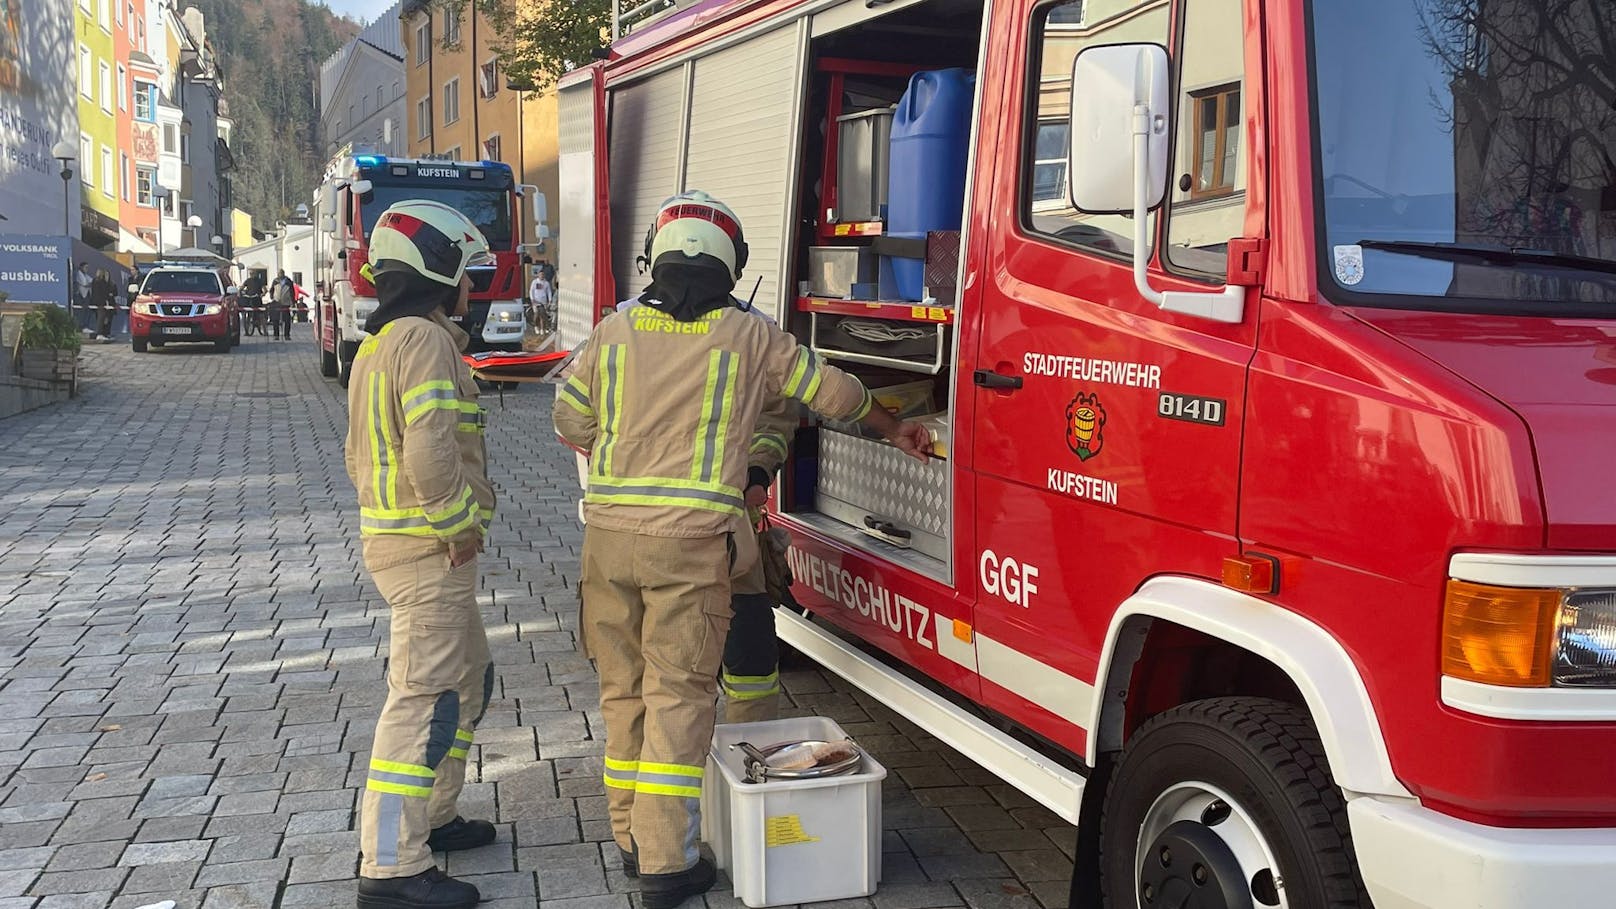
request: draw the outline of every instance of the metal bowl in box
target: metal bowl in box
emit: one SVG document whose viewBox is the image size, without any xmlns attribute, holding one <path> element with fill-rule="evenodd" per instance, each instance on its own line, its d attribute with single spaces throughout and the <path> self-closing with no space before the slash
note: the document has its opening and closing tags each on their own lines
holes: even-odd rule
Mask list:
<svg viewBox="0 0 1616 909">
<path fill-rule="evenodd" d="M 837 742 L 828 742 L 811 740 L 791 741 L 774 744 L 760 749 L 746 742 L 739 742 L 729 747 L 742 750 L 747 782 L 758 783 L 771 780 L 790 780 L 816 779 L 854 772 L 862 761 L 862 750 L 850 739 Z M 781 757 L 800 750 L 809 753 L 822 752 L 811 766 L 774 766 Z"/>
</svg>

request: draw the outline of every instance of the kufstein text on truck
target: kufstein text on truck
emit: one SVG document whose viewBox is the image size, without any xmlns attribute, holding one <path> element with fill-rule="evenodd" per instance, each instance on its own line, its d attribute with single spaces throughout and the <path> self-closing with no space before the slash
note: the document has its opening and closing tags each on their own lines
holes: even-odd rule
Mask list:
<svg viewBox="0 0 1616 909">
<path fill-rule="evenodd" d="M 777 609 L 780 637 L 1078 827 L 1071 906 L 1592 908 L 1616 905 L 1616 265 L 1616 4 L 1601 0 L 1536 3 L 1483 0 L 713 0 L 619 20 L 609 55 L 560 81 L 562 342 L 575 346 L 607 309 L 646 285 L 634 262 L 658 204 L 682 190 L 704 190 L 736 210 L 751 256 L 737 288 L 828 361 L 857 373 L 886 406 L 933 428 L 939 456 L 923 466 L 854 427 L 803 418 L 772 498 L 806 616 Z"/>
</svg>

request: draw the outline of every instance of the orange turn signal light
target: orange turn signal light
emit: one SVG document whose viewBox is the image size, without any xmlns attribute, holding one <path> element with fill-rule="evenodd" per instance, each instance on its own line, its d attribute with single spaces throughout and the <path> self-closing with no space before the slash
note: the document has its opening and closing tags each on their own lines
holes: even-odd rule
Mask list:
<svg viewBox="0 0 1616 909">
<path fill-rule="evenodd" d="M 1552 677 L 1552 651 L 1562 592 L 1554 589 L 1512 588 L 1448 580 L 1444 605 L 1442 647 L 1442 674 L 1480 683 L 1512 687 L 1548 687 Z"/>
<path fill-rule="evenodd" d="M 1222 584 L 1231 589 L 1248 593 L 1273 594 L 1278 592 L 1278 563 L 1274 557 L 1252 554 L 1224 558 L 1222 569 Z"/>
</svg>

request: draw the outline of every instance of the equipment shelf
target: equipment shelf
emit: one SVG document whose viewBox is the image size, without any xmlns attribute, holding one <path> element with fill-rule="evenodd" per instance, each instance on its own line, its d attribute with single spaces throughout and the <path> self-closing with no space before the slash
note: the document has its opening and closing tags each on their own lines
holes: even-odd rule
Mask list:
<svg viewBox="0 0 1616 909">
<path fill-rule="evenodd" d="M 848 300 L 802 296 L 797 299 L 797 311 L 818 314 L 831 314 L 897 321 L 947 325 L 954 322 L 954 308 L 903 301 L 872 301 Z"/>
</svg>

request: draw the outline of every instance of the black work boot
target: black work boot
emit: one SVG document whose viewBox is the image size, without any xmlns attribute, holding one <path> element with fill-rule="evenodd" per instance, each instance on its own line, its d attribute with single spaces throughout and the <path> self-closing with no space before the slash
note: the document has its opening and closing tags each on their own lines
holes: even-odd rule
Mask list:
<svg viewBox="0 0 1616 909">
<path fill-rule="evenodd" d="M 435 866 L 419 874 L 409 877 L 385 879 L 359 878 L 357 905 L 360 909 L 470 909 L 480 901 L 480 893 L 475 886 L 449 877 Z"/>
<path fill-rule="evenodd" d="M 496 837 L 495 827 L 489 822 L 481 820 L 468 821 L 458 816 L 449 822 L 432 830 L 427 841 L 428 847 L 435 852 L 448 852 L 466 850 L 480 847 L 493 843 Z"/>
<path fill-rule="evenodd" d="M 705 893 L 713 887 L 717 878 L 715 866 L 705 858 L 700 858 L 694 866 L 682 872 L 663 874 L 643 874 L 639 876 L 643 906 L 647 909 L 674 909 L 687 898 Z"/>
<path fill-rule="evenodd" d="M 629 878 L 637 878 L 639 875 L 637 856 L 634 851 L 624 850 L 620 845 L 618 848 L 620 855 L 623 873 Z"/>
</svg>

